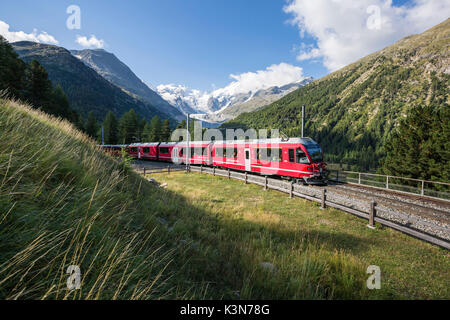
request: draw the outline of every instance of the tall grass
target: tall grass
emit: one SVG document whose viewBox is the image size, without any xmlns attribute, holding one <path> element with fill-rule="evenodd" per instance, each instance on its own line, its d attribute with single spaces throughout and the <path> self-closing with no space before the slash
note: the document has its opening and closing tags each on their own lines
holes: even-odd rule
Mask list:
<svg viewBox="0 0 450 320">
<path fill-rule="evenodd" d="M 170 278 L 174 275 L 168 269 L 177 247 L 157 226 L 149 199 L 155 193 L 154 189 L 141 178 L 126 170 L 119 162 L 98 151 L 94 143 L 85 135 L 78 131 L 68 122 L 52 118 L 15 101 L 0 99 L 0 299 L 140 299 L 181 298 L 190 291 L 179 289 Z M 74 264 L 81 268 L 81 290 L 67 290 L 67 267 Z"/>
</svg>

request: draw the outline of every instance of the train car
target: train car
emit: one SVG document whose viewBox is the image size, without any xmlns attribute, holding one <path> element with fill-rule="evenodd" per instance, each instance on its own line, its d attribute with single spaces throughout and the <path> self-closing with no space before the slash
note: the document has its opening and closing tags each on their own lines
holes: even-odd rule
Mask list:
<svg viewBox="0 0 450 320">
<path fill-rule="evenodd" d="M 138 159 L 149 160 L 158 160 L 159 156 L 159 147 L 160 143 L 143 143 L 141 144 L 137 144 L 138 150 Z"/>
<path fill-rule="evenodd" d="M 212 161 L 214 166 L 222 167 L 239 170 L 246 171 L 251 171 L 251 167 L 246 167 L 245 163 L 245 159 L 244 155 L 248 142 L 244 141 L 239 141 L 215 141 L 212 147 Z"/>
<path fill-rule="evenodd" d="M 132 157 L 136 159 L 139 159 L 139 151 L 140 149 L 139 144 L 131 144 L 133 145 L 128 145 L 126 148 L 127 153 Z"/>
<path fill-rule="evenodd" d="M 120 157 L 122 154 L 122 148 L 126 148 L 128 146 L 124 145 L 102 145 L 100 146 L 99 146 L 103 151 L 112 156 L 116 157 Z"/>
<path fill-rule="evenodd" d="M 293 178 L 303 181 L 309 184 L 322 184 L 327 182 L 327 175 L 326 164 L 323 160 L 323 153 L 321 148 L 316 142 L 309 138 L 292 138 L 287 140 L 279 139 L 274 139 L 243 141 L 218 141 L 213 144 L 213 165 L 227 168 L 259 173 L 263 175 L 274 175 Z"/>
<path fill-rule="evenodd" d="M 212 165 L 212 158 L 211 154 L 212 146 L 213 142 L 198 141 L 194 141 L 189 143 L 189 148 L 190 152 L 189 163 L 195 165 Z M 173 150 L 173 154 L 172 156 L 173 162 L 186 164 L 187 158 L 186 160 L 187 148 L 187 142 L 181 142 L 176 144 L 175 148 Z"/>
<path fill-rule="evenodd" d="M 206 165 L 258 173 L 262 175 L 281 176 L 295 179 L 310 184 L 326 184 L 328 173 L 321 148 L 312 138 L 291 138 L 289 139 L 267 139 L 223 141 L 194 141 L 189 143 L 190 154 L 189 163 L 193 165 Z M 127 146 L 127 152 L 136 159 L 145 159 L 186 164 L 187 158 L 187 142 L 162 142 L 160 143 L 138 143 Z"/>
<path fill-rule="evenodd" d="M 177 162 L 178 160 L 179 159 L 174 156 L 177 154 L 179 154 L 179 150 L 177 146 L 178 143 L 174 142 L 161 142 L 158 146 L 158 161 L 169 162 Z"/>
</svg>

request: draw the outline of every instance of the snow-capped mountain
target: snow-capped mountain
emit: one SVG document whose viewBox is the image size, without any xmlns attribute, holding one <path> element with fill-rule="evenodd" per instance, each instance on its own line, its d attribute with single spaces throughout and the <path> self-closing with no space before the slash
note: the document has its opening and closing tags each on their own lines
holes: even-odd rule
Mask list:
<svg viewBox="0 0 450 320">
<path fill-rule="evenodd" d="M 190 90 L 186 86 L 170 84 L 168 85 L 159 85 L 156 90 L 165 100 L 185 114 L 189 113 L 195 118 L 209 122 L 222 122 L 233 118 L 244 112 L 250 112 L 268 104 L 281 98 L 287 94 L 313 81 L 312 77 L 301 77 L 299 80 L 277 86 L 271 86 L 269 81 L 267 85 L 261 84 L 247 91 L 243 88 L 239 88 L 236 81 L 226 87 L 209 92 L 202 92 L 198 90 Z"/>
</svg>

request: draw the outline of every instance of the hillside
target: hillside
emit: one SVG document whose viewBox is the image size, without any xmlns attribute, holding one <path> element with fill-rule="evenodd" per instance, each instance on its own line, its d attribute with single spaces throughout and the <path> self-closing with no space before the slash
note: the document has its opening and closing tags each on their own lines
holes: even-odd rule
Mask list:
<svg viewBox="0 0 450 320">
<path fill-rule="evenodd" d="M 34 59 L 38 61 L 47 71 L 50 79 L 55 86 L 60 85 L 68 97 L 72 108 L 78 112 L 85 118 L 91 110 L 99 120 L 103 120 L 108 111 L 112 111 L 117 117 L 133 108 L 139 114 L 149 120 L 156 114 L 163 119 L 171 118 L 170 116 L 147 103 L 144 103 L 130 96 L 117 87 L 106 80 L 71 54 L 68 50 L 57 46 L 42 44 L 31 42 L 17 42 L 11 44 L 21 59 L 28 63 Z"/>
<path fill-rule="evenodd" d="M 414 107 L 429 105 L 439 108 L 448 108 L 450 101 L 449 91 L 450 85 L 450 18 L 442 23 L 421 34 L 407 37 L 388 47 L 310 84 L 255 112 L 243 114 L 225 124 L 226 127 L 278 128 L 290 136 L 299 136 L 301 126 L 301 106 L 305 105 L 307 109 L 306 135 L 311 136 L 323 146 L 327 161 L 351 164 L 363 169 L 376 168 L 385 155 L 384 146 L 396 126 Z"/>
<path fill-rule="evenodd" d="M 157 93 L 152 90 L 137 77 L 130 68 L 121 61 L 113 54 L 102 49 L 92 50 L 86 49 L 88 50 L 71 50 L 72 54 L 98 73 L 104 78 L 134 97 L 150 104 L 159 110 L 168 114 L 178 120 L 184 120 L 184 116 L 181 112 L 159 96 Z"/>
<path fill-rule="evenodd" d="M 126 162 L 120 162 L 100 152 L 93 142 L 67 122 L 58 120 L 18 103 L 0 99 L 0 299 L 294 299 L 429 298 L 449 298 L 448 280 L 443 272 L 447 263 L 446 251 L 388 229 L 369 230 L 363 220 L 332 210 L 323 210 L 304 200 L 281 197 L 274 191 L 263 192 L 260 188 L 225 179 L 197 174 L 173 173 L 155 178 L 169 184 L 168 189 L 160 188 L 131 172 Z M 383 269 L 383 290 L 366 290 L 366 267 L 374 261 Z M 67 290 L 67 268 L 72 265 L 80 266 L 80 290 Z M 266 269 L 267 260 L 277 267 L 276 273 Z"/>
</svg>

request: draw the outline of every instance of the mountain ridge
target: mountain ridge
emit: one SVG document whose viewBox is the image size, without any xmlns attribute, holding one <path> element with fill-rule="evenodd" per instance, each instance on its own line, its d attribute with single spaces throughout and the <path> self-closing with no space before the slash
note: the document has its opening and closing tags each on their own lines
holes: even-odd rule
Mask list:
<svg viewBox="0 0 450 320">
<path fill-rule="evenodd" d="M 140 79 L 136 75 L 131 69 L 114 54 L 103 49 L 97 49 L 93 50 L 89 49 L 83 50 L 70 50 L 71 54 L 77 58 L 85 64 L 93 69 L 105 79 L 117 86 L 130 95 L 145 102 L 149 103 L 153 106 L 179 120 L 185 119 L 180 111 L 166 101 L 157 93 L 151 89 Z"/>
<path fill-rule="evenodd" d="M 278 86 L 274 86 L 264 89 L 252 90 L 245 92 L 240 92 L 233 94 L 222 92 L 225 89 L 220 89 L 210 93 L 202 93 L 197 90 L 188 90 L 185 86 L 167 85 L 158 86 L 158 92 L 166 99 L 185 113 L 190 113 L 194 117 L 203 121 L 217 123 L 221 123 L 235 117 L 241 113 L 255 110 L 280 98 L 296 89 L 301 87 L 313 81 L 313 77 L 305 77 L 294 82 Z"/>
<path fill-rule="evenodd" d="M 91 110 L 98 120 L 103 120 L 109 110 L 119 117 L 131 109 L 135 109 L 136 112 L 149 120 L 154 116 L 157 115 L 163 119 L 171 119 L 172 117 L 154 107 L 148 103 L 144 103 L 123 92 L 120 88 L 111 83 L 98 74 L 95 70 L 87 66 L 72 55 L 69 50 L 58 46 L 25 41 L 11 43 L 11 44 L 22 60 L 28 63 L 32 60 L 37 60 L 47 71 L 50 79 L 54 85 L 60 85 L 69 99 L 71 107 L 85 117 Z"/>
</svg>

